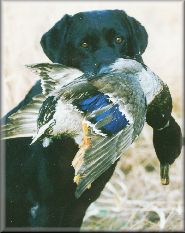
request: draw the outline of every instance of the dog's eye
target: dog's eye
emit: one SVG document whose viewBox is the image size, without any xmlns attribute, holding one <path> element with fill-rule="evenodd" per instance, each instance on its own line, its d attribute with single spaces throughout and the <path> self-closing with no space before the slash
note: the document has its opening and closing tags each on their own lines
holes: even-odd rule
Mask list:
<svg viewBox="0 0 185 233">
<path fill-rule="evenodd" d="M 88 43 L 84 42 L 81 44 L 81 47 L 86 48 L 88 48 Z"/>
<path fill-rule="evenodd" d="M 119 36 L 115 38 L 115 42 L 118 44 L 121 44 L 123 42 L 123 38 Z"/>
</svg>

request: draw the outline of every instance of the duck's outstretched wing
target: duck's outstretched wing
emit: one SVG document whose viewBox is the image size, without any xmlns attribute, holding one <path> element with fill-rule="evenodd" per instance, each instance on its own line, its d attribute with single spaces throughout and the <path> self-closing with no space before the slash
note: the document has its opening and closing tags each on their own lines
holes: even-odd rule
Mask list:
<svg viewBox="0 0 185 233">
<path fill-rule="evenodd" d="M 131 144 L 140 133 L 144 125 L 146 112 L 146 100 L 144 94 L 138 81 L 129 75 L 124 73 L 115 73 L 107 74 L 90 81 L 91 84 L 99 93 L 80 101 L 76 106 L 82 111 L 86 111 L 85 118 L 85 123 L 88 127 L 84 134 L 84 139 L 82 144 L 72 163 L 72 164 L 75 169 L 75 178 L 74 180 L 77 184 L 76 194 L 77 199 L 91 184 L 95 180 L 112 165 Z"/>
<path fill-rule="evenodd" d="M 35 96 L 31 102 L 27 105 L 24 107 L 20 109 L 15 113 L 10 116 L 6 125 L 2 125 L 1 130 L 1 138 L 4 139 L 14 138 L 21 137 L 32 137 L 37 131 L 37 119 L 39 112 L 41 106 L 45 98 L 45 96 L 41 94 L 36 96 Z"/>
<path fill-rule="evenodd" d="M 48 95 L 51 95 L 57 92 L 64 86 L 75 80 L 75 79 L 84 74 L 80 70 L 73 68 L 67 67 L 63 65 L 59 64 L 40 63 L 38 64 L 27 65 L 27 67 L 37 74 L 38 74 L 41 79 L 42 94 L 35 97 L 33 99 L 29 104 L 19 110 L 15 113 L 10 116 L 7 124 L 1 127 L 1 133 L 2 139 L 14 138 L 19 137 L 31 137 L 37 133 L 37 119 L 39 116 L 39 111 L 44 101 Z"/>
<path fill-rule="evenodd" d="M 75 80 L 77 78 L 83 75 L 83 74 L 84 73 L 77 69 L 69 67 L 66 66 L 61 64 L 55 63 L 49 64 L 51 63 L 38 63 L 40 64 L 35 64 L 27 65 L 27 67 L 37 74 L 41 79 L 41 84 L 43 92 L 44 95 L 48 95 L 54 92 L 56 92 L 58 91 L 64 86 Z"/>
</svg>

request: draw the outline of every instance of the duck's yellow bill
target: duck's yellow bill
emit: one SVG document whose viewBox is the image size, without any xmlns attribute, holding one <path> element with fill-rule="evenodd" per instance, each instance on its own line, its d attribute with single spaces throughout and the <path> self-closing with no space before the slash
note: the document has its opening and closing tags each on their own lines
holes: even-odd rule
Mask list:
<svg viewBox="0 0 185 233">
<path fill-rule="evenodd" d="M 163 185 L 168 185 L 169 183 L 169 164 L 164 164 L 166 165 L 160 165 L 160 169 L 161 183 Z"/>
</svg>

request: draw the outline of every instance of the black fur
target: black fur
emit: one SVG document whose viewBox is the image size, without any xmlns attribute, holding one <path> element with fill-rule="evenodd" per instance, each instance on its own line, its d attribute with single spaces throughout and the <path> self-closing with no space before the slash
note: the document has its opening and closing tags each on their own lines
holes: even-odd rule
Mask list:
<svg viewBox="0 0 185 233">
<path fill-rule="evenodd" d="M 69 138 L 54 139 L 53 143 L 49 147 L 44 148 L 38 142 L 30 146 L 31 138 L 19 138 L 5 141 L 6 145 L 6 227 L 80 227 L 87 208 L 94 201 L 98 198 L 105 185 L 112 175 L 115 168 L 116 164 L 113 165 L 93 183 L 91 188 L 83 193 L 79 200 L 74 197 L 75 184 L 73 183 L 74 171 L 71 165 L 71 162 L 78 149 L 74 141 Z M 142 55 L 147 45 L 147 34 L 144 27 L 135 19 L 127 15 L 124 11 L 116 10 L 109 10 L 107 11 L 96 11 L 79 13 L 73 16 L 66 15 L 47 32 L 42 36 L 41 44 L 44 51 L 51 61 L 61 63 L 70 66 L 76 67 L 89 74 L 96 73 L 104 66 L 114 62 L 116 58 L 123 57 L 130 57 L 142 62 Z M 41 89 L 40 82 L 37 82 L 30 91 L 22 102 L 5 116 L 4 121 L 7 122 L 10 115 L 30 102 L 33 96 L 41 93 Z M 124 39 L 122 43 L 116 45 L 115 38 L 118 36 Z M 31 212 L 38 203 L 39 206 L 35 218 Z M 81 42 L 87 42 L 89 46 L 88 48 L 81 47 Z"/>
</svg>

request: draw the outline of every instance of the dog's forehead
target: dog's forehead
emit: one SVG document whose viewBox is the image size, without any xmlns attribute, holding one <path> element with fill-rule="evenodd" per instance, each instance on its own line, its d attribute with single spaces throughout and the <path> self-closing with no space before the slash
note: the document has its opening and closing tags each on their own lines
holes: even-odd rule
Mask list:
<svg viewBox="0 0 185 233">
<path fill-rule="evenodd" d="M 82 12 L 78 13 L 73 16 L 72 17 L 72 22 L 73 27 L 83 27 L 84 29 L 84 30 L 92 28 L 95 29 L 100 30 L 104 28 L 119 27 L 121 27 L 124 23 L 123 16 L 124 12 L 120 13 L 120 11 L 114 10 L 105 10 L 103 11 L 96 11 Z"/>
</svg>

